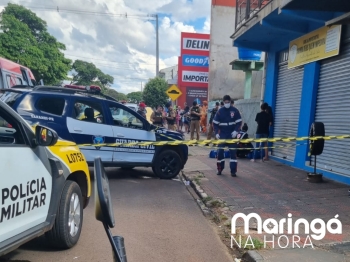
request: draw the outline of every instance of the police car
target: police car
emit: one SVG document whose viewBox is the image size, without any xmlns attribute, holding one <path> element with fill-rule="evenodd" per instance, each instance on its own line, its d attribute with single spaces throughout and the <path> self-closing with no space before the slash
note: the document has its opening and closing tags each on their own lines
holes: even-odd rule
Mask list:
<svg viewBox="0 0 350 262">
<path fill-rule="evenodd" d="M 32 127 L 7 105 L 0 101 L 0 171 L 0 256 L 13 250 L 29 240 L 44 234 L 54 247 L 69 248 L 75 245 L 79 238 L 83 221 L 83 210 L 88 204 L 91 192 L 91 186 L 88 165 L 78 147 L 72 142 L 59 140 L 57 134 L 54 130 L 39 125 Z"/>
<path fill-rule="evenodd" d="M 105 167 L 120 167 L 126 169 L 137 167 L 152 167 L 154 174 L 163 179 L 170 179 L 176 177 L 185 164 L 188 157 L 188 149 L 187 145 L 167 146 L 156 146 L 152 145 L 144 146 L 127 145 L 121 146 L 98 146 L 93 144 L 130 143 L 148 141 L 171 141 L 184 139 L 181 133 L 154 126 L 132 109 L 107 96 L 102 96 L 99 87 L 93 86 L 88 87 L 76 86 L 55 87 L 43 86 L 38 86 L 33 88 L 17 87 L 3 90 L 4 92 L 0 99 L 9 105 L 31 124 L 39 123 L 55 130 L 62 139 L 77 142 L 88 163 L 92 165 L 95 157 L 101 157 Z"/>
</svg>

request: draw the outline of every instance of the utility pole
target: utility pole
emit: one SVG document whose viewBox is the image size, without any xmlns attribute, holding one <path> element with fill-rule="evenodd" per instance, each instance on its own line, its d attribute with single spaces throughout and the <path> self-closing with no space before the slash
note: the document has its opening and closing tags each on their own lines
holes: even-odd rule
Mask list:
<svg viewBox="0 0 350 262">
<path fill-rule="evenodd" d="M 158 78 L 159 74 L 159 31 L 158 18 L 158 14 L 155 15 L 156 19 L 156 75 Z"/>
<path fill-rule="evenodd" d="M 143 86 L 141 81 L 141 92 L 143 92 Z"/>
</svg>

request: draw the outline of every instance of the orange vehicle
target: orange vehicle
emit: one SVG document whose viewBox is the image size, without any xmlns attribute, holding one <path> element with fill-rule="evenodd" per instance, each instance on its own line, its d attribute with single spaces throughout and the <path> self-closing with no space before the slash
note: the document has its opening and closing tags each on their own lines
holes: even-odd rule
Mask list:
<svg viewBox="0 0 350 262">
<path fill-rule="evenodd" d="M 30 69 L 26 67 L 14 62 L 4 58 L 0 57 L 0 89 L 6 89 L 16 85 L 23 85 L 34 86 L 36 85 L 36 81 L 34 76 Z"/>
</svg>

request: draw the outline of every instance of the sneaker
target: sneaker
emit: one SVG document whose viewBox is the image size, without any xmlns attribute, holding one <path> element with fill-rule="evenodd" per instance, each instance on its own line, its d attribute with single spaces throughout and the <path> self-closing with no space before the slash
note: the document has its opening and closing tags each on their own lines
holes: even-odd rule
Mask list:
<svg viewBox="0 0 350 262">
<path fill-rule="evenodd" d="M 221 175 L 222 173 L 223 172 L 219 171 L 218 170 L 217 175 Z"/>
<path fill-rule="evenodd" d="M 237 177 L 236 173 L 232 173 L 231 171 L 231 176 L 233 177 Z"/>
</svg>

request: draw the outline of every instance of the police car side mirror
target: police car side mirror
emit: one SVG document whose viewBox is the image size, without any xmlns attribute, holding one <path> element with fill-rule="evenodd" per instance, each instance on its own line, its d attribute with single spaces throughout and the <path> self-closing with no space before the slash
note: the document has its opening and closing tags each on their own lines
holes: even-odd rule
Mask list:
<svg viewBox="0 0 350 262">
<path fill-rule="evenodd" d="M 37 145 L 42 146 L 52 146 L 56 144 L 58 139 L 58 135 L 54 130 L 38 125 L 35 129 L 36 143 Z"/>
</svg>

